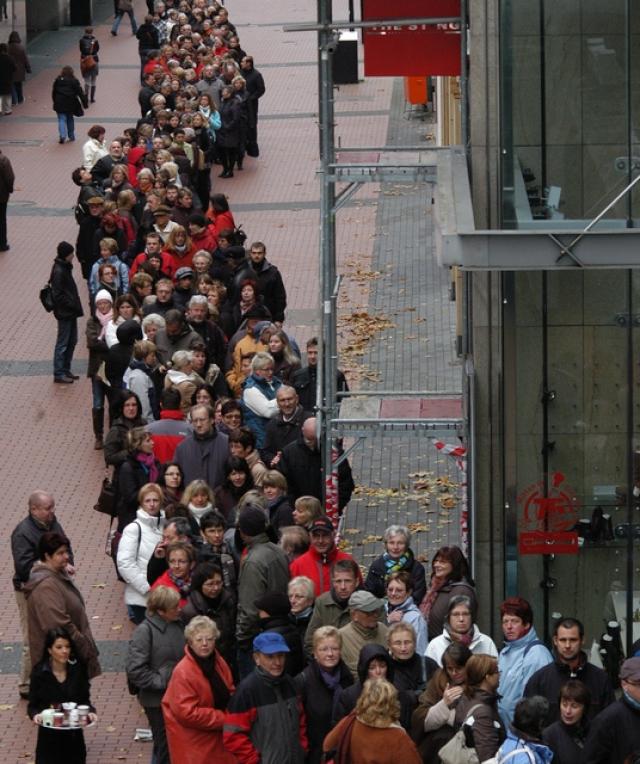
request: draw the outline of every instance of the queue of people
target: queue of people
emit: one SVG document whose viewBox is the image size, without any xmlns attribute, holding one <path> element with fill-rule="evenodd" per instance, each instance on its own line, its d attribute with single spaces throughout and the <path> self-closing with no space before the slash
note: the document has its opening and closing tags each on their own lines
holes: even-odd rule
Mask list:
<svg viewBox="0 0 640 764">
<path fill-rule="evenodd" d="M 127 613 L 135 628 L 126 659 L 127 680 L 149 720 L 155 764 L 203 764 L 209 761 L 274 764 L 316 764 L 327 759 L 358 764 L 449 761 L 452 748 L 472 749 L 478 761 L 621 763 L 640 749 L 640 658 L 629 658 L 620 669 L 622 696 L 616 701 L 609 676 L 585 660 L 582 623 L 567 617 L 555 624 L 552 654 L 536 633 L 531 605 L 519 596 L 506 599 L 499 610 L 505 643 L 501 650 L 476 624 L 479 596 L 464 554 L 457 546 L 443 546 L 432 555 L 429 571 L 413 552 L 409 528 L 392 524 L 383 535 L 384 548 L 365 572 L 336 542 L 336 513 L 326 513 L 315 407 L 318 339 L 306 342 L 306 365 L 288 317 L 286 284 L 258 238 L 247 247 L 226 195 L 212 192 L 213 167 L 227 180 L 258 154 L 258 103 L 266 88 L 225 9 L 214 0 L 154 1 L 139 27 L 129 2 L 118 1 L 112 35 L 117 35 L 123 15 L 128 14 L 141 58 L 140 119 L 118 137 L 93 124 L 71 179 L 80 189 L 75 214 L 79 228 L 75 245 L 60 242 L 51 275 L 53 312 L 58 324 L 53 377 L 61 392 L 78 379 L 72 367 L 80 320 L 85 314 L 94 449 L 102 450 L 116 496 L 111 550 Z M 71 543 L 56 518 L 54 498 L 47 492 L 34 491 L 27 516 L 12 534 L 16 594 L 25 646 L 19 693 L 29 700 L 28 713 L 40 726 L 46 708 L 74 699 L 96 720 L 89 681 L 100 673 L 98 651 L 76 580 Z M 53 89 L 62 142 L 75 140 L 72 97 L 86 104 L 95 98 L 99 43 L 89 27 L 80 43 L 85 89 L 66 66 Z M 36 762 L 86 761 L 82 730 L 70 732 L 62 760 L 48 730 L 39 726 Z M 355 486 L 347 459 L 338 467 L 337 514 L 344 512 Z M 75 255 L 90 298 L 84 306 L 72 272 Z M 338 390 L 348 389 L 340 372 Z"/>
</svg>

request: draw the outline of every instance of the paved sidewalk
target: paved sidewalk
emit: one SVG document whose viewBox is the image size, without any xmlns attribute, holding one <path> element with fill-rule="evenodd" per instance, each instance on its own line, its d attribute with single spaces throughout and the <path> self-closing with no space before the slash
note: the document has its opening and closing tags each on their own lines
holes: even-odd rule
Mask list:
<svg viewBox="0 0 640 764">
<path fill-rule="evenodd" d="M 9 209 L 10 252 L 0 256 L 0 402 L 3 411 L 1 484 L 4 490 L 4 509 L 0 523 L 4 539 L 26 512 L 26 498 L 34 488 L 46 488 L 55 494 L 59 518 L 72 539 L 76 556 L 78 585 L 85 596 L 94 634 L 100 643 L 105 673 L 93 683 L 93 696 L 100 715 L 99 725 L 86 732 L 89 764 L 146 760 L 151 746 L 133 742 L 134 727 L 147 725 L 136 702 L 127 692 L 121 664 L 131 631 L 122 602 L 122 586 L 115 581 L 111 560 L 104 555 L 107 521 L 92 511 L 103 469 L 102 454 L 92 451 L 90 384 L 85 378 L 71 387 L 51 385 L 51 361 L 56 323 L 43 312 L 36 295 L 48 277 L 57 241 L 75 241 L 77 229 L 71 212 L 77 193 L 68 176 L 80 162 L 82 141 L 90 124 L 103 123 L 110 138 L 137 119 L 137 50 L 125 19 L 117 38 L 110 37 L 106 13 L 111 3 L 100 0 L 101 23 L 94 24 L 102 46 L 96 103 L 78 123 L 76 144 L 58 145 L 50 95 L 52 81 L 64 63 L 78 64 L 77 44 L 80 28 L 42 35 L 30 48 L 35 73 L 25 85 L 26 102 L 0 123 L 0 146 L 13 163 L 18 184 Z M 267 92 L 260 105 L 260 160 L 247 160 L 244 171 L 225 183 L 215 177 L 215 190 L 227 193 L 236 217 L 252 239 L 266 241 L 269 258 L 282 270 L 289 296 L 288 323 L 300 345 L 318 329 L 318 227 L 316 51 L 314 34 L 284 34 L 283 23 L 311 20 L 314 9 L 291 0 L 275 0 L 261 6 L 232 2 L 229 10 L 244 45 L 265 77 Z M 360 190 L 338 218 L 339 269 L 345 273 L 345 307 L 364 306 L 373 316 L 388 317 L 395 325 L 371 341 L 359 362 L 380 373 L 379 382 L 355 381 L 370 386 L 454 389 L 458 373 L 451 335 L 452 309 L 446 298 L 446 277 L 435 270 L 429 243 L 428 190 L 367 187 Z M 365 532 L 346 534 L 354 542 L 378 535 L 394 512 L 420 523 L 427 518 L 423 498 L 390 500 L 381 489 L 395 490 L 412 480 L 406 474 L 428 470 L 455 483 L 451 465 L 436 463 L 430 445 L 419 439 L 400 443 L 382 439 L 353 454 L 354 474 L 365 489 L 348 514 L 347 527 Z M 336 93 L 336 135 L 343 145 L 381 145 L 388 141 L 416 142 L 416 136 L 403 133 L 425 127 L 389 118 L 390 107 L 400 115 L 403 101 L 390 80 L 378 79 L 341 87 Z M 31 761 L 36 735 L 16 692 L 20 633 L 9 575 L 11 560 L 7 542 L 0 551 L 5 573 L 0 585 L 0 606 L 5 614 L 0 635 L 0 761 L 8 763 Z M 437 513 L 442 530 L 424 536 L 423 553 L 456 523 Z M 361 560 L 379 551 L 379 542 L 354 548 Z M 83 374 L 87 354 L 81 339 L 76 355 L 76 369 Z M 439 508 L 447 493 L 440 482 L 430 508 Z M 346 16 L 346 0 L 335 3 L 335 16 Z M 145 3 L 136 0 L 136 16 L 142 19 Z M 365 274 L 373 270 L 385 275 L 373 280 Z"/>
</svg>

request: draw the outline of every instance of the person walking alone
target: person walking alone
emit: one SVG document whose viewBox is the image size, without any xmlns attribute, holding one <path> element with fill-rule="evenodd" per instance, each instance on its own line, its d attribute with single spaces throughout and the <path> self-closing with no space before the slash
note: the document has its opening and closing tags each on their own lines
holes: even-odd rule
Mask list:
<svg viewBox="0 0 640 764">
<path fill-rule="evenodd" d="M 82 107 L 86 108 L 88 104 L 86 96 L 79 81 L 75 78 L 72 66 L 64 66 L 59 76 L 55 79 L 52 91 L 53 109 L 58 115 L 59 143 L 63 144 L 67 139 L 71 142 L 75 140 L 75 131 L 74 116 L 82 117 L 84 113 Z"/>
<path fill-rule="evenodd" d="M 8 251 L 9 247 L 7 236 L 7 223 L 6 219 L 8 202 L 10 196 L 13 192 L 15 179 L 14 172 L 10 161 L 0 150 L 0 253 Z"/>
<path fill-rule="evenodd" d="M 83 310 L 75 281 L 72 275 L 74 248 L 70 243 L 63 241 L 57 245 L 57 253 L 53 266 L 50 279 L 54 308 L 53 312 L 58 324 L 58 329 L 54 353 L 54 383 L 69 384 L 80 377 L 71 373 L 71 365 L 78 336 L 77 327 L 77 319 L 83 315 Z"/>
<path fill-rule="evenodd" d="M 99 41 L 93 34 L 93 27 L 85 27 L 84 35 L 79 41 L 80 57 L 81 55 L 80 67 L 84 83 L 84 88 L 85 96 L 91 103 L 95 103 L 96 82 L 99 71 L 99 59 L 98 54 L 100 47 Z"/>
<path fill-rule="evenodd" d="M 111 36 L 117 36 L 117 34 L 120 24 L 125 13 L 129 16 L 132 34 L 136 35 L 138 28 L 134 13 L 132 0 L 117 0 L 117 10 L 111 32 Z"/>
</svg>

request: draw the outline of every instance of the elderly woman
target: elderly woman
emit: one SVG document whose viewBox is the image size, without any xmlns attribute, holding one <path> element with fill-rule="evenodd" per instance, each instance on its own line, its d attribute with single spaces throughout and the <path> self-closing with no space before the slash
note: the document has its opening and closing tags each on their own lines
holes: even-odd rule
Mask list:
<svg viewBox="0 0 640 764">
<path fill-rule="evenodd" d="M 484 762 L 494 757 L 505 737 L 505 731 L 497 709 L 499 674 L 496 657 L 480 654 L 471 656 L 466 665 L 466 684 L 464 693 L 455 709 L 455 727 L 461 727 L 469 716 L 473 716 L 472 732 L 473 742 L 480 762 Z"/>
<path fill-rule="evenodd" d="M 172 672 L 183 656 L 185 643 L 182 626 L 179 622 L 179 602 L 180 596 L 177 591 L 164 587 L 158 587 L 149 596 L 145 617 L 133 633 L 126 660 L 126 670 L 129 687 L 138 691 L 138 699 L 146 714 L 153 734 L 153 757 L 156 764 L 170 764 L 170 760 L 161 705 L 161 701 L 169 683 Z"/>
<path fill-rule="evenodd" d="M 469 649 L 460 643 L 454 643 L 447 648 L 443 656 L 443 668 L 437 671 L 429 681 L 425 690 L 419 698 L 417 708 L 412 715 L 411 736 L 418 747 L 424 764 L 439 764 L 438 750 L 454 736 L 455 707 L 463 695 L 466 676 L 465 666 L 471 656 Z"/>
<path fill-rule="evenodd" d="M 156 313 L 152 313 L 142 318 L 142 328 L 145 335 L 149 341 L 154 342 L 158 331 L 166 328 L 166 323 L 164 317 Z"/>
<path fill-rule="evenodd" d="M 326 737 L 322 749 L 326 752 L 337 750 L 346 752 L 347 760 L 352 764 L 366 764 L 374 759 L 379 764 L 422 764 L 421 759 L 413 742 L 398 723 L 400 715 L 400 704 L 396 690 L 386 679 L 369 679 L 365 683 L 355 709 L 355 718 L 351 715 L 344 718 Z"/>
<path fill-rule="evenodd" d="M 432 572 L 429 588 L 424 598 L 420 601 L 416 600 L 422 613 L 427 621 L 429 640 L 433 639 L 441 634 L 451 598 L 457 595 L 467 595 L 471 601 L 472 615 L 475 619 L 477 604 L 474 586 L 470 576 L 468 563 L 460 548 L 456 546 L 445 547 L 439 548 L 432 560 Z"/>
<path fill-rule="evenodd" d="M 313 606 L 315 598 L 315 589 L 313 581 L 309 578 L 305 576 L 297 576 L 290 580 L 288 587 L 288 595 L 291 608 L 290 617 L 294 621 L 302 640 L 304 641 L 309 621 L 313 611 Z"/>
<path fill-rule="evenodd" d="M 332 727 L 333 708 L 337 693 L 353 684 L 353 679 L 349 670 L 341 659 L 341 637 L 337 628 L 330 626 L 322 626 L 313 633 L 313 657 L 311 662 L 294 680 L 306 713 L 309 745 L 307 764 L 319 764 L 322 760 L 322 742 Z"/>
<path fill-rule="evenodd" d="M 426 623 L 415 603 L 412 594 L 412 580 L 410 574 L 406 571 L 392 573 L 388 578 L 386 589 L 386 602 L 385 606 L 386 620 L 389 625 L 405 622 L 411 626 L 415 635 L 415 648 L 420 656 L 424 655 L 428 644 Z"/>
<path fill-rule="evenodd" d="M 216 648 L 219 631 L 216 625 L 210 618 L 201 615 L 192 619 L 185 629 L 186 648 L 184 656 L 175 668 L 162 701 L 162 706 L 171 761 L 175 764 L 187 761 L 191 764 L 234 764 L 236 757 L 225 751 L 222 740 L 222 733 L 227 705 L 235 689 L 230 668 Z"/>
<path fill-rule="evenodd" d="M 421 603 L 426 593 L 426 584 L 424 566 L 415 557 L 410 547 L 411 539 L 411 534 L 407 526 L 397 525 L 391 525 L 385 530 L 384 535 L 385 552 L 372 563 L 363 587 L 378 597 L 384 596 L 388 579 L 392 572 L 407 571 L 411 577 L 411 586 L 413 598 L 416 604 Z"/>
<path fill-rule="evenodd" d="M 174 541 L 166 547 L 165 553 L 169 568 L 155 580 L 151 586 L 152 590 L 160 586 L 165 586 L 176 590 L 180 595 L 180 609 L 185 606 L 190 592 L 192 571 L 195 565 L 196 557 L 195 550 L 191 543 L 181 541 Z"/>
<path fill-rule="evenodd" d="M 161 488 L 154 483 L 146 483 L 138 493 L 139 506 L 135 520 L 124 527 L 117 550 L 117 566 L 119 574 L 125 582 L 124 598 L 130 620 L 136 624 L 141 623 L 144 618 L 148 595 L 150 588 L 147 578 L 147 565 L 157 545 L 162 539 L 162 531 L 164 524 L 164 513 L 161 509 L 163 496 Z"/>
<path fill-rule="evenodd" d="M 488 636 L 480 632 L 479 628 L 473 622 L 471 599 L 465 595 L 458 595 L 451 598 L 444 625 L 443 633 L 430 642 L 425 655 L 435 661 L 438 665 L 442 666 L 442 654 L 449 645 L 455 642 L 459 642 L 465 645 L 475 654 L 485 654 L 497 658 L 498 651 L 492 639 Z"/>
<path fill-rule="evenodd" d="M 204 383 L 204 380 L 194 371 L 192 366 L 193 360 L 193 352 L 185 350 L 178 350 L 173 355 L 171 359 L 172 367 L 167 373 L 164 385 L 165 389 L 175 389 L 180 393 L 181 401 L 180 407 L 185 415 L 189 412 L 192 404 L 192 398 L 198 386 Z"/>
<path fill-rule="evenodd" d="M 80 83 L 75 76 L 72 66 L 63 66 L 60 75 L 54 80 L 52 92 L 53 110 L 57 113 L 59 136 L 59 143 L 64 144 L 66 140 L 75 141 L 75 131 L 74 116 L 83 116 L 83 108 L 88 108 L 88 100 Z"/>
<path fill-rule="evenodd" d="M 47 631 L 44 653 L 41 660 L 34 668 L 31 674 L 29 689 L 28 715 L 37 725 L 42 725 L 42 711 L 66 702 L 73 702 L 90 707 L 89 720 L 93 723 L 97 718 L 90 700 L 90 684 L 85 663 L 74 654 L 74 646 L 68 631 L 60 626 Z M 39 726 L 35 757 L 36 764 L 55 764 L 62 761 L 84 764 L 86 760 L 86 748 L 82 728 L 67 731 L 64 736 L 60 736 L 57 730 Z"/>
<path fill-rule="evenodd" d="M 259 450 L 264 444 L 266 426 L 270 419 L 276 417 L 279 412 L 276 397 L 276 393 L 282 382 L 274 376 L 274 362 L 272 356 L 266 352 L 257 352 L 251 360 L 251 375 L 244 381 L 241 402 L 246 425 L 256 434 L 256 446 Z"/>
</svg>

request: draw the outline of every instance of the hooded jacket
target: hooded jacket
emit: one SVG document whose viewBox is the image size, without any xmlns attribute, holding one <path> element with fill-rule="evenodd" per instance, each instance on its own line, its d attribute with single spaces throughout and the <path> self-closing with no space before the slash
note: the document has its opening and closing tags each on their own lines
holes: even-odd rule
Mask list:
<svg viewBox="0 0 640 764">
<path fill-rule="evenodd" d="M 375 659 L 384 661 L 387 665 L 387 671 L 386 680 L 393 684 L 394 672 L 391 656 L 381 644 L 365 644 L 361 649 L 357 664 L 356 680 L 345 689 L 338 692 L 334 704 L 332 727 L 353 710 L 362 691 L 364 683 L 368 677 L 369 664 Z"/>
<path fill-rule="evenodd" d="M 116 331 L 116 335 L 118 342 L 109 349 L 105 363 L 105 374 L 110 384 L 115 390 L 123 388 L 123 376 L 131 361 L 133 350 L 133 346 L 136 340 L 141 340 L 143 336 L 142 328 L 138 322 L 132 319 L 129 319 L 120 324 Z"/>
<path fill-rule="evenodd" d="M 478 627 L 475 623 L 473 626 L 473 633 L 470 644 L 468 646 L 471 652 L 477 654 L 485 654 L 494 657 L 498 657 L 498 651 L 496 645 L 490 637 L 480 632 Z M 448 630 L 445 628 L 442 634 L 429 642 L 425 655 L 433 660 L 441 667 L 442 665 L 442 656 L 445 650 L 453 641 Z"/>
<path fill-rule="evenodd" d="M 499 654 L 498 665 L 501 673 L 499 689 L 500 699 L 498 705 L 499 711 L 504 725 L 508 730 L 512 719 L 516 704 L 523 696 L 526 685 L 529 679 L 535 672 L 553 661 L 552 657 L 549 651 L 539 639 L 535 629 L 532 625 L 530 630 L 519 639 L 506 642 Z"/>
<path fill-rule="evenodd" d="M 49 630 L 58 627 L 63 627 L 68 631 L 80 658 L 86 665 L 89 678 L 93 678 L 101 673 L 98 657 L 99 652 L 92 634 L 82 595 L 70 578 L 64 574 L 55 572 L 41 562 L 36 562 L 32 568 L 30 577 L 23 589 L 27 602 L 29 643 L 32 665 L 36 665 L 43 658 L 46 635 Z"/>
<path fill-rule="evenodd" d="M 522 736 L 515 730 L 509 730 L 505 741 L 500 747 L 496 757 L 499 762 L 508 754 L 517 750 L 528 749 L 535 758 L 535 764 L 549 764 L 552 760 L 554 755 L 550 748 L 541 742 L 533 740 Z M 530 756 L 524 750 L 508 759 L 509 764 L 532 764 Z M 615 762 L 622 762 L 622 759 L 616 759 Z"/>
</svg>

